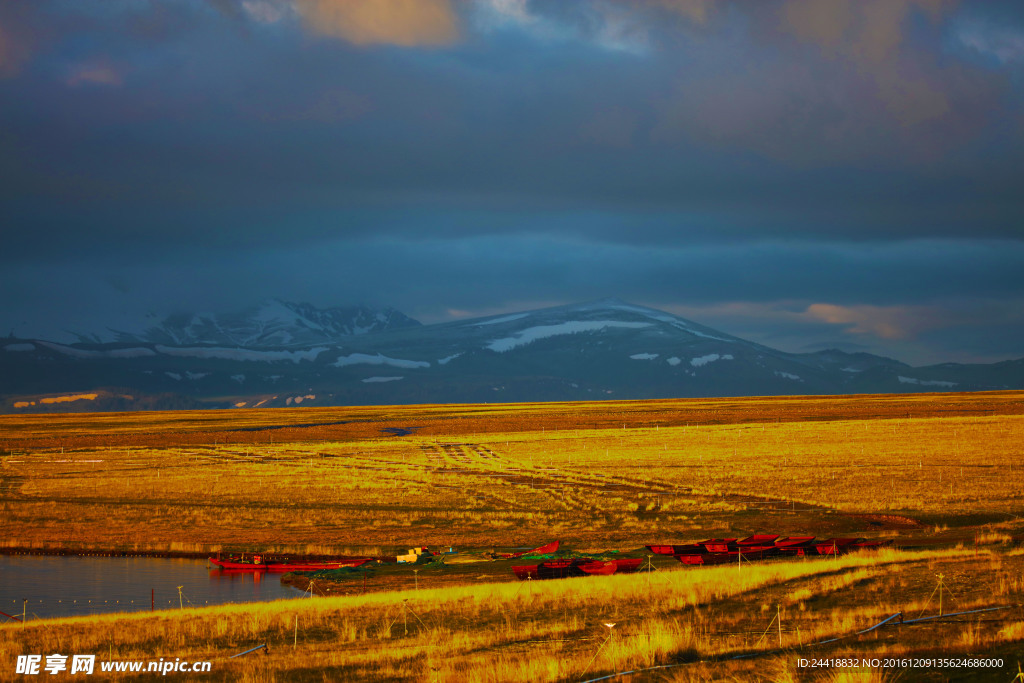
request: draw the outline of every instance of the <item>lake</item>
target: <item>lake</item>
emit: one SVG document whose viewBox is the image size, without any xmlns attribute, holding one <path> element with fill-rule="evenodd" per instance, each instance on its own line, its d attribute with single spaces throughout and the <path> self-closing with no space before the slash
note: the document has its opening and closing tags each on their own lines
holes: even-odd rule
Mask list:
<svg viewBox="0 0 1024 683">
<path fill-rule="evenodd" d="M 280 583 L 280 574 L 245 572 L 224 572 L 211 568 L 205 560 L 134 557 L 18 556 L 0 556 L 0 611 L 20 618 L 25 600 L 25 611 L 29 621 L 41 618 L 150 610 L 152 589 L 157 609 L 302 598 L 304 593 Z M 8 618 L 0 615 L 0 623 L 10 622 Z"/>
</svg>

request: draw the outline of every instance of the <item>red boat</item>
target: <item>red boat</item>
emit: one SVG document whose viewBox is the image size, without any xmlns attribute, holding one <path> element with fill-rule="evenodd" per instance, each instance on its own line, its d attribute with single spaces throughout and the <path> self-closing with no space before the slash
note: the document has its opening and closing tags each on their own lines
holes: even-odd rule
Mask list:
<svg viewBox="0 0 1024 683">
<path fill-rule="evenodd" d="M 699 545 L 703 545 L 709 553 L 722 553 L 736 550 L 736 538 L 723 538 L 721 539 L 712 539 L 700 542 Z"/>
<path fill-rule="evenodd" d="M 614 561 L 610 562 L 596 560 L 594 561 L 581 563 L 577 565 L 578 569 L 588 575 L 610 575 L 618 572 L 618 566 Z"/>
<path fill-rule="evenodd" d="M 634 573 L 638 571 L 643 561 L 641 558 L 625 558 L 621 559 L 610 560 L 618 567 L 616 573 Z"/>
<path fill-rule="evenodd" d="M 563 578 L 580 574 L 570 573 L 572 567 L 575 560 L 571 559 L 558 559 L 547 561 L 533 565 L 513 566 L 512 569 L 519 580 L 534 579 Z"/>
<path fill-rule="evenodd" d="M 706 548 L 701 544 L 674 545 L 650 545 L 644 546 L 654 554 L 663 555 L 697 554 L 706 552 Z"/>
<path fill-rule="evenodd" d="M 779 539 L 779 535 L 769 534 L 756 534 L 737 541 L 736 544 L 739 546 L 772 546 Z"/>
<path fill-rule="evenodd" d="M 801 537 L 788 537 L 775 540 L 775 546 L 781 554 L 786 555 L 805 556 L 809 551 L 812 555 L 814 551 L 812 543 L 816 537 L 810 536 L 805 536 Z"/>
<path fill-rule="evenodd" d="M 527 555 L 534 555 L 551 554 L 557 552 L 561 541 L 557 540 L 530 550 L 527 550 L 514 553 L 497 553 L 497 557 L 504 559 L 513 559 Z"/>
<path fill-rule="evenodd" d="M 269 572 L 316 571 L 360 566 L 370 561 L 370 558 L 351 558 L 329 561 L 292 562 L 285 560 L 279 560 L 269 559 L 257 554 L 250 559 L 236 557 L 225 560 L 216 559 L 212 557 L 208 559 L 210 563 L 223 570 Z"/>
<path fill-rule="evenodd" d="M 587 558 L 568 558 L 564 559 L 551 560 L 534 565 L 513 566 L 512 569 L 519 580 L 561 578 L 591 575 L 609 575 L 619 573 L 633 573 L 638 570 L 643 560 L 639 558 L 632 558 L 616 559 L 607 561 Z"/>
<path fill-rule="evenodd" d="M 647 545 L 646 548 L 654 554 L 663 555 L 668 555 L 677 554 L 675 550 L 677 547 L 681 548 L 684 546 L 664 545 Z"/>
<path fill-rule="evenodd" d="M 854 544 L 865 541 L 861 538 L 831 538 L 813 544 L 819 555 L 833 555 L 844 554 L 852 551 L 858 549 Z"/>
</svg>

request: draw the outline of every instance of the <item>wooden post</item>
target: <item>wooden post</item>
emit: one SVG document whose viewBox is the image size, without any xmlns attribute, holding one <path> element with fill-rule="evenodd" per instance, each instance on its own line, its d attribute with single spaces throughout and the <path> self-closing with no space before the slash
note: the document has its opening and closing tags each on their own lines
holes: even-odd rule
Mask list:
<svg viewBox="0 0 1024 683">
<path fill-rule="evenodd" d="M 298 617 L 297 613 L 295 616 L 294 627 L 293 646 L 293 650 L 297 648 L 297 635 Z"/>
<path fill-rule="evenodd" d="M 783 646 L 783 640 L 781 622 L 781 605 L 777 603 L 777 617 L 778 625 L 779 647 L 782 648 Z"/>
<path fill-rule="evenodd" d="M 939 582 L 939 615 L 941 616 L 943 612 L 943 590 L 943 574 L 940 573 L 938 576 Z"/>
</svg>

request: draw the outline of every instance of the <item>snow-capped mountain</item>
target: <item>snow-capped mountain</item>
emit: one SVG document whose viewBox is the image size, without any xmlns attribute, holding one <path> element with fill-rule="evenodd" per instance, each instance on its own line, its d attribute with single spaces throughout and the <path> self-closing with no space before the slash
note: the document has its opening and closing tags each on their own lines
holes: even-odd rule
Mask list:
<svg viewBox="0 0 1024 683">
<path fill-rule="evenodd" d="M 830 350 L 811 354 L 790 354 L 760 345 L 658 310 L 610 299 L 601 301 L 422 326 L 394 311 L 343 313 L 360 309 L 327 309 L 272 302 L 247 315 L 169 319 L 141 334 L 122 334 L 116 343 L 62 344 L 45 340 L 10 338 L 0 341 L 0 404 L 6 411 L 128 409 L 143 407 L 326 405 L 621 399 L 717 396 L 913 392 L 1024 388 L 1024 360 L 987 365 L 945 364 L 918 369 L 888 358 Z"/>
<path fill-rule="evenodd" d="M 419 325 L 417 321 L 391 308 L 376 310 L 364 306 L 317 308 L 309 304 L 269 299 L 257 306 L 243 311 L 223 314 L 199 313 L 181 313 L 168 316 L 162 320 L 147 320 L 136 330 L 107 329 L 100 332 L 76 333 L 79 341 L 87 343 L 152 343 L 182 345 L 210 344 L 252 348 L 294 347 L 335 341 L 339 338 Z"/>
</svg>

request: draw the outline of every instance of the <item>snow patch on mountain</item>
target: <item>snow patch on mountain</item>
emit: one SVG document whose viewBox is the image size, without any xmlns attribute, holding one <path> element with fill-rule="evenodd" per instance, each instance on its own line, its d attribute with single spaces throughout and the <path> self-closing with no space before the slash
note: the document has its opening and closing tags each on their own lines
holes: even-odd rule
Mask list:
<svg viewBox="0 0 1024 683">
<path fill-rule="evenodd" d="M 461 351 L 460 353 L 453 354 L 442 359 L 438 359 L 437 363 L 440 365 L 445 365 L 451 361 L 463 355 Z"/>
<path fill-rule="evenodd" d="M 956 382 L 933 380 L 922 380 L 901 376 L 897 376 L 899 383 L 926 386 L 946 387 L 947 388 L 957 386 Z"/>
<path fill-rule="evenodd" d="M 671 366 L 676 366 L 680 364 L 682 362 L 680 358 L 673 356 L 674 357 L 670 357 L 665 361 Z"/>
<path fill-rule="evenodd" d="M 651 353 L 639 353 L 628 356 L 630 359 L 637 360 L 653 360 L 657 358 L 661 354 Z"/>
<path fill-rule="evenodd" d="M 694 324 L 670 314 L 658 310 L 632 304 L 614 299 L 607 299 L 576 307 L 575 310 L 614 310 L 638 314 L 653 320 L 671 325 L 692 335 L 704 338 L 731 343 L 735 340 L 712 335 L 695 329 Z"/>
<path fill-rule="evenodd" d="M 278 351 L 268 351 L 238 348 L 210 347 L 173 347 L 157 345 L 155 350 L 162 354 L 178 357 L 191 357 L 207 359 L 221 359 L 245 362 L 269 362 L 290 361 L 297 364 L 302 361 L 313 361 L 322 353 L 329 350 L 328 347 L 315 347 L 310 349 L 291 351 L 282 350 Z"/>
<path fill-rule="evenodd" d="M 791 373 L 780 371 L 776 371 L 773 373 L 777 376 L 788 379 L 796 381 L 804 381 L 798 375 Z"/>
<path fill-rule="evenodd" d="M 551 325 L 544 325 L 527 328 L 518 332 L 514 336 L 493 340 L 485 346 L 491 350 L 501 353 L 526 345 L 538 340 L 556 336 L 603 330 L 607 328 L 628 328 L 635 329 L 649 327 L 650 323 L 616 321 L 612 320 L 605 320 L 601 321 L 572 321 Z"/>
<path fill-rule="evenodd" d="M 405 378 L 402 376 L 375 376 L 367 378 L 360 380 L 364 383 L 381 383 L 386 382 L 397 381 Z"/>
<path fill-rule="evenodd" d="M 212 373 L 206 372 L 198 372 L 186 371 L 185 375 L 186 375 L 188 379 L 193 380 L 198 380 L 210 375 Z"/>
<path fill-rule="evenodd" d="M 425 361 L 417 361 L 391 358 L 380 354 L 373 355 L 361 353 L 354 353 L 347 356 L 340 356 L 332 366 L 343 367 L 351 365 L 363 364 L 374 365 L 385 365 L 407 369 L 424 368 L 430 367 L 430 363 Z"/>
<path fill-rule="evenodd" d="M 735 358 L 730 354 L 721 355 L 716 353 L 713 353 L 691 359 L 690 362 L 691 366 L 695 367 L 699 367 L 721 360 L 732 360 Z"/>
</svg>

